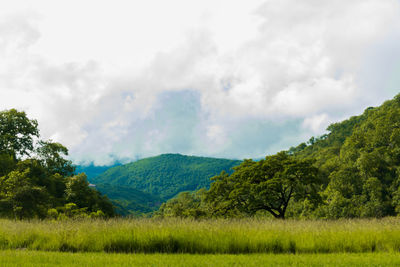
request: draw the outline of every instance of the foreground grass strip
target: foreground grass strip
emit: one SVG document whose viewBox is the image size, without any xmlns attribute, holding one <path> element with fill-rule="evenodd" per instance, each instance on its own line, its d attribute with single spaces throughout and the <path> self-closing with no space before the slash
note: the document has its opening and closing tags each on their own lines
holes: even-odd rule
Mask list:
<svg viewBox="0 0 400 267">
<path fill-rule="evenodd" d="M 166 266 L 217 266 L 221 267 L 228 266 L 244 266 L 248 267 L 271 266 L 378 266 L 400 266 L 400 254 L 391 253 L 338 254 L 306 254 L 300 255 L 270 254 L 232 255 L 228 254 L 222 255 L 215 254 L 211 255 L 169 254 L 117 254 L 95 253 L 71 253 L 49 252 L 25 251 L 0 251 L 0 266 L 7 266 L 11 267 L 22 266 L 26 267 L 41 266 L 69 266 L 73 267 L 90 266 L 95 266 L 99 267 L 104 266 Z"/>
<path fill-rule="evenodd" d="M 285 253 L 356 253 L 379 252 L 400 252 L 400 218 L 386 218 L 378 220 L 303 221 L 261 220 L 254 219 L 232 220 L 213 220 L 197 221 L 173 219 L 169 220 L 131 219 L 67 221 L 22 221 L 0 220 L 0 249 L 21 249 L 68 252 L 150 253 L 184 253 L 207 254 Z"/>
</svg>

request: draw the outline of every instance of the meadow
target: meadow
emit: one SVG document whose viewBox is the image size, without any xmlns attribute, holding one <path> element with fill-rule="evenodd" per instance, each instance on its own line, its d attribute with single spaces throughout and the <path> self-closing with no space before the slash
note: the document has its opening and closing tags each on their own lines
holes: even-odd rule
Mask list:
<svg viewBox="0 0 400 267">
<path fill-rule="evenodd" d="M 255 254 L 259 253 L 286 254 L 343 253 L 400 253 L 400 218 L 393 218 L 379 219 L 363 219 L 328 221 L 317 220 L 313 221 L 280 220 L 262 219 L 213 220 L 151 219 L 70 220 L 62 221 L 39 220 L 27 221 L 0 220 L 0 250 L 34 250 L 60 252 L 96 252 L 119 253 L 158 253 L 221 254 Z"/>
<path fill-rule="evenodd" d="M 69 253 L 53 252 L 31 251 L 17 251 L 0 251 L 0 266 L 15 267 L 32 267 L 37 266 L 46 267 L 55 266 L 78 267 L 88 266 L 107 267 L 119 266 L 162 267 L 186 267 L 190 266 L 194 267 L 213 266 L 219 267 L 236 266 L 256 267 L 265 266 L 271 266 L 275 267 L 284 266 L 299 266 L 309 267 L 332 266 L 339 267 L 368 266 L 372 267 L 377 266 L 400 266 L 400 258 L 397 254 L 389 253 L 321 254 L 301 254 L 297 255 L 289 254 L 255 254 L 237 255 L 205 254 L 201 255 L 197 254 L 117 254 L 95 253 Z"/>
</svg>

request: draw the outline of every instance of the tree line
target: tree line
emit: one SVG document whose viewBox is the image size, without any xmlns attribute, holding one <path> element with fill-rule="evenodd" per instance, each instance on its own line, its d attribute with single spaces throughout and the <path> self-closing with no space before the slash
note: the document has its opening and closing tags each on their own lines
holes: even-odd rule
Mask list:
<svg viewBox="0 0 400 267">
<path fill-rule="evenodd" d="M 329 126 L 328 133 L 317 138 L 313 137 L 307 142 L 257 161 L 245 160 L 239 165 L 233 168 L 233 172 L 223 172 L 212 178 L 211 186 L 196 191 L 182 192 L 162 205 L 155 215 L 161 217 L 180 217 L 201 218 L 263 216 L 269 216 L 282 219 L 287 218 L 323 218 L 327 219 L 395 216 L 400 215 L 400 94 L 393 99 L 376 108 L 367 108 L 363 114 Z M 0 216 L 18 219 L 29 218 L 108 217 L 115 216 L 114 207 L 106 196 L 102 196 L 97 190 L 90 188 L 85 174 L 76 174 L 71 161 L 67 160 L 68 150 L 61 144 L 40 139 L 37 121 L 29 119 L 24 112 L 12 109 L 0 112 Z"/>
</svg>

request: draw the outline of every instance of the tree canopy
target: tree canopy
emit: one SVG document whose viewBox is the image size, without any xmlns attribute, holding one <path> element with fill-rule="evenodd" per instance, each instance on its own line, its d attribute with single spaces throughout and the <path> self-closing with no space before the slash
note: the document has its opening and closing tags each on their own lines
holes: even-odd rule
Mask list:
<svg viewBox="0 0 400 267">
<path fill-rule="evenodd" d="M 317 188 L 318 182 L 317 175 L 318 169 L 314 167 L 312 160 L 300 160 L 293 157 L 284 151 L 272 156 L 268 156 L 263 160 L 256 162 L 249 160 L 245 160 L 242 164 L 235 168 L 235 172 L 230 175 L 223 173 L 219 176 L 214 177 L 215 182 L 211 185 L 210 189 L 206 194 L 206 199 L 211 205 L 213 213 L 226 215 L 232 212 L 231 211 L 252 215 L 261 210 L 267 211 L 276 218 L 285 218 L 286 211 L 289 204 L 292 199 L 300 200 L 307 199 L 313 200 L 318 199 Z"/>
<path fill-rule="evenodd" d="M 70 161 L 65 158 L 68 154 L 67 148 L 58 143 L 40 140 L 37 121 L 28 118 L 24 112 L 12 109 L 0 112 L 0 216 L 18 219 L 29 218 L 34 218 L 80 216 L 114 216 L 114 211 L 110 201 L 95 190 L 91 189 L 84 174 L 75 175 L 75 168 Z"/>
<path fill-rule="evenodd" d="M 7 154 L 11 155 L 15 157 L 20 156 L 29 156 L 29 153 L 33 151 L 34 145 L 34 137 L 38 138 L 39 136 L 38 124 L 36 120 L 32 120 L 28 119 L 25 112 L 20 112 L 12 108 L 11 110 L 0 112 L 0 150 L 2 154 Z"/>
</svg>

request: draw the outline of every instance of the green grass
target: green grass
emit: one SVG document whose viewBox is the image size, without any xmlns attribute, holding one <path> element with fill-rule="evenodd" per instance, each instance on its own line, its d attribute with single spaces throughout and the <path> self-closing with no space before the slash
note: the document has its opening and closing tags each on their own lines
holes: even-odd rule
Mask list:
<svg viewBox="0 0 400 267">
<path fill-rule="evenodd" d="M 7 266 L 11 267 L 18 266 L 30 267 L 35 266 L 94 266 L 98 267 L 105 266 L 139 266 L 143 267 L 152 266 L 183 266 L 187 267 L 194 266 L 216 266 L 220 267 L 229 266 L 244 266 L 248 267 L 273 266 L 400 266 L 400 254 L 380 253 L 352 254 L 326 254 L 278 255 L 272 254 L 220 255 L 162 254 L 116 254 L 94 253 L 71 253 L 49 252 L 25 251 L 0 251 L 0 266 Z"/>
<path fill-rule="evenodd" d="M 296 254 L 309 253 L 356 253 L 379 252 L 400 252 L 400 218 L 386 218 L 379 220 L 350 220 L 328 221 L 292 221 L 247 219 L 239 220 L 213 220 L 199 221 L 172 219 L 168 220 L 140 219 L 91 220 L 77 221 L 22 221 L 0 220 L 0 250 L 15 249 L 22 249 L 50 251 L 73 252 L 175 253 L 215 254 L 288 253 Z"/>
</svg>

